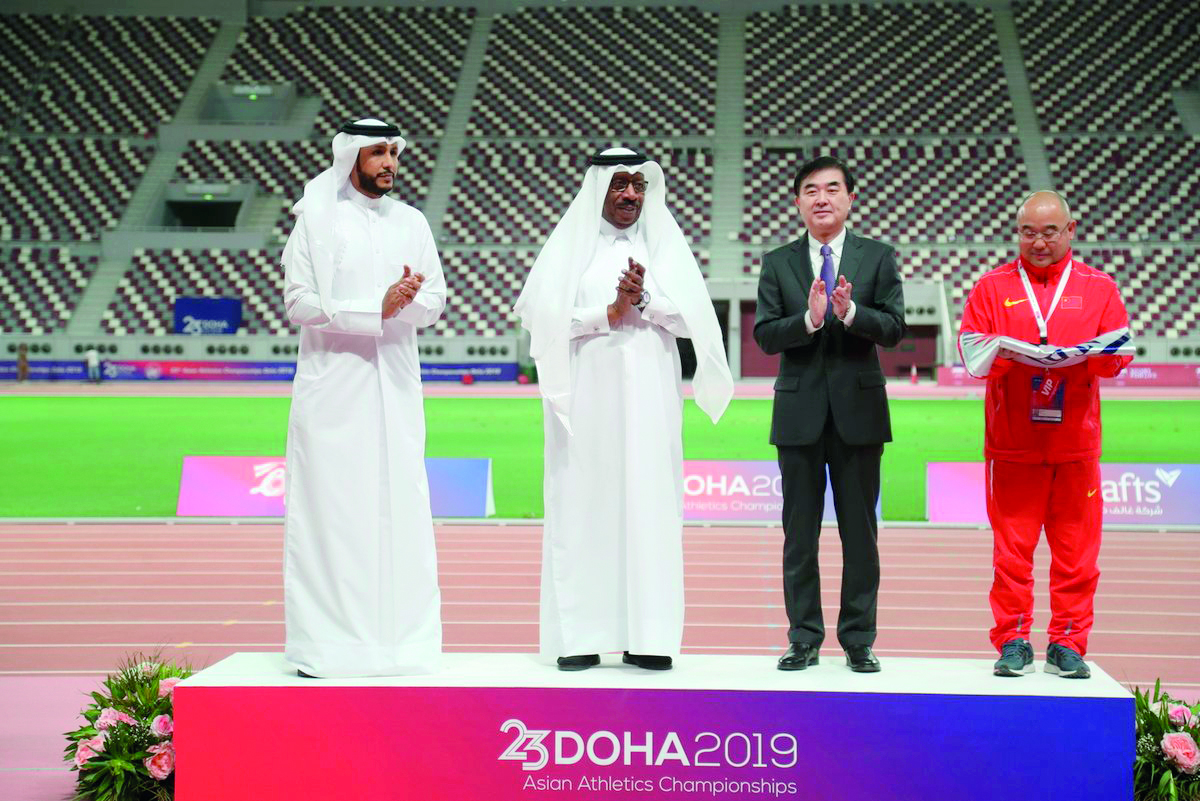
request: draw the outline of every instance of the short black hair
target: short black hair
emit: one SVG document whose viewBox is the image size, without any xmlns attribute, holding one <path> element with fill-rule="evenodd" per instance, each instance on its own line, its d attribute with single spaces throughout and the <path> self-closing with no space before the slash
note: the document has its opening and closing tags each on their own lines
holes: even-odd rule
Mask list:
<svg viewBox="0 0 1200 801">
<path fill-rule="evenodd" d="M 830 155 L 822 155 L 809 160 L 800 167 L 793 182 L 793 194 L 799 196 L 803 180 L 816 171 L 828 168 L 836 168 L 840 170 L 844 177 L 847 192 L 854 192 L 854 180 L 850 169 L 846 163 L 838 157 Z"/>
</svg>

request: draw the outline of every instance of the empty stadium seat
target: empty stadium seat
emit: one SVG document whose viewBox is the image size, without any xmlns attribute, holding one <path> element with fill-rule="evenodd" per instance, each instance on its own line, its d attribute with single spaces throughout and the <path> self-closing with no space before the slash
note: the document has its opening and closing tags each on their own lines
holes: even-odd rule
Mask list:
<svg viewBox="0 0 1200 801">
<path fill-rule="evenodd" d="M 143 133 L 153 132 L 158 124 L 169 120 L 181 101 L 219 26 L 215 20 L 192 17 L 85 17 L 70 17 L 63 39 L 55 44 L 36 94 L 20 122 L 20 127 L 34 132 Z"/>
<path fill-rule="evenodd" d="M 197 252 L 177 249 L 139 250 L 135 254 L 130 268 L 120 280 L 116 296 L 102 315 L 102 327 L 105 332 L 117 335 L 132 334 L 162 335 L 173 333 L 174 301 L 179 296 L 229 297 L 243 300 L 243 323 L 237 335 L 292 335 L 296 332 L 289 327 L 282 299 L 283 275 L 278 250 L 219 251 L 215 250 Z"/>
<path fill-rule="evenodd" d="M 1047 138 L 1045 142 L 1050 168 L 1057 187 L 1068 199 L 1079 222 L 1079 236 L 1089 240 L 1153 240 L 1186 241 L 1200 237 L 1200 139 L 1160 134 L 1140 137 L 1107 135 Z"/>
<path fill-rule="evenodd" d="M 847 225 L 857 233 L 897 245 L 931 243 L 938 244 L 1007 241 L 1013 227 L 1013 214 L 1029 180 L 1012 139 L 944 139 L 924 140 L 824 141 L 807 148 L 770 148 L 755 146 L 747 149 L 744 164 L 746 178 L 742 241 L 764 246 L 782 245 L 802 234 L 802 221 L 794 203 L 793 183 L 797 168 L 816 155 L 834 154 L 844 159 L 853 171 L 857 195 Z"/>
<path fill-rule="evenodd" d="M 279 18 L 253 17 L 249 21 L 221 78 L 227 82 L 293 82 L 302 95 L 319 95 L 324 103 L 314 128 L 327 137 L 345 120 L 379 116 L 398 125 L 406 136 L 441 136 L 469 38 L 473 10 L 457 8 L 354 8 L 304 7 Z"/>
<path fill-rule="evenodd" d="M 10 161 L 0 164 L 0 194 L 6 199 L 0 206 L 0 239 L 45 241 L 60 240 L 96 241 L 102 231 L 115 227 L 152 155 L 152 147 L 125 140 L 89 138 L 48 138 L 10 140 Z"/>
<path fill-rule="evenodd" d="M 52 45 L 61 34 L 67 18 L 59 15 L 34 15 L 0 14 L 0 127 L 7 129 L 15 127 L 17 116 L 32 89 L 47 57 L 52 51 Z"/>
<path fill-rule="evenodd" d="M 474 244 L 516 244 L 540 246 L 556 225 L 582 184 L 588 157 L 606 145 L 599 143 L 501 143 L 473 142 L 465 148 L 460 159 L 448 208 L 443 221 L 444 241 Z M 672 147 L 661 143 L 634 143 L 662 166 L 666 181 L 668 205 L 693 248 L 711 235 L 712 173 L 712 151 L 707 148 Z"/>
<path fill-rule="evenodd" d="M 1200 5 L 1193 0 L 1159 0 L 1133 3 L 1121 0 L 1015 0 L 1013 12 L 1031 89 L 1042 130 L 1053 133 L 1179 131 L 1182 125 L 1172 99 L 1172 90 L 1195 86 L 1200 79 Z"/>
<path fill-rule="evenodd" d="M 746 26 L 746 132 L 751 135 L 830 136 L 1008 133 L 1016 128 L 991 10 L 982 6 L 953 3 L 842 4 L 790 5 L 777 11 L 748 14 Z"/>
<path fill-rule="evenodd" d="M 68 248 L 40 248 L 23 247 L 8 249 L 0 258 L 0 332 L 35 335 L 59 332 L 66 327 L 74 309 L 97 265 L 97 256 L 78 256 Z"/>
<path fill-rule="evenodd" d="M 279 197 L 279 213 L 273 229 L 273 239 L 278 245 L 285 241 L 294 224 L 290 208 L 302 196 L 305 183 L 329 166 L 331 157 L 328 139 L 318 140 L 246 142 L 236 141 L 211 142 L 197 141 L 190 142 L 176 168 L 176 180 L 184 182 L 239 182 L 256 184 L 262 192 Z M 430 187 L 430 179 L 436 159 L 436 143 L 428 140 L 415 140 L 408 144 L 398 160 L 396 188 L 391 196 L 418 208 L 423 206 Z"/>
<path fill-rule="evenodd" d="M 530 8 L 498 16 L 494 22 L 468 129 L 469 136 L 647 137 L 712 134 L 714 127 L 717 44 L 717 14 L 692 8 L 547 8 Z"/>
</svg>

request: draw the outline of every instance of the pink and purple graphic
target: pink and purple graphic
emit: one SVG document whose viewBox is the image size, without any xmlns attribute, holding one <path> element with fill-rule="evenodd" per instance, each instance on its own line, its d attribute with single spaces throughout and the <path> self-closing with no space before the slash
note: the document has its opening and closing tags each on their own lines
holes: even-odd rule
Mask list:
<svg viewBox="0 0 1200 801">
<path fill-rule="evenodd" d="M 149 360 L 132 361 L 118 360 L 105 360 L 102 364 L 104 380 L 127 380 L 170 381 L 185 380 L 208 381 L 237 381 L 256 380 L 291 381 L 295 374 L 295 364 L 291 362 L 192 361 L 171 361 Z"/>
<path fill-rule="evenodd" d="M 778 463 L 774 461 L 710 461 L 688 460 L 684 462 L 684 519 L 691 522 L 742 521 L 759 521 L 780 523 L 782 516 L 782 482 Z M 828 523 L 836 522 L 832 494 L 827 475 L 823 520 Z M 881 503 L 877 503 L 876 516 L 881 518 Z"/>
<path fill-rule="evenodd" d="M 928 801 L 932 799 L 1010 799 L 1015 775 L 1045 798 L 1114 799 L 1132 795 L 1132 698 L 975 696 L 866 693 L 582 688 L 322 686 L 319 681 L 304 687 L 178 687 L 175 696 L 178 801 L 291 801 L 295 799 L 370 799 L 374 801 L 496 801 L 640 798 L 671 801 L 727 799 L 807 799 L 811 801 Z M 1087 736 L 1060 737 L 1064 720 Z M 1086 770 L 1063 770 L 1065 764 L 1086 766 Z"/>
<path fill-rule="evenodd" d="M 83 381 L 87 379 L 87 375 L 85 362 L 80 360 L 38 360 L 30 359 L 28 363 L 30 380 L 62 381 Z M 13 360 L 0 361 L 0 380 L 15 380 L 17 376 L 17 362 Z"/>
<path fill-rule="evenodd" d="M 223 456 L 184 456 L 176 515 L 181 516 L 244 517 L 283 517 L 285 512 L 286 463 L 283 457 Z M 487 517 L 495 514 L 490 459 L 445 459 L 427 458 L 426 463 L 432 512 L 435 517 Z"/>
<path fill-rule="evenodd" d="M 1115 378 L 1101 378 L 1102 385 L 1107 386 L 1134 387 L 1189 387 L 1200 386 L 1200 367 L 1193 364 L 1141 364 L 1134 362 Z"/>
<path fill-rule="evenodd" d="M 1102 463 L 1100 492 L 1104 502 L 1104 521 L 1108 523 L 1200 526 L 1200 464 L 1112 463 Z M 927 516 L 930 522 L 987 524 L 984 462 L 934 463 L 927 464 L 926 486 Z"/>
</svg>

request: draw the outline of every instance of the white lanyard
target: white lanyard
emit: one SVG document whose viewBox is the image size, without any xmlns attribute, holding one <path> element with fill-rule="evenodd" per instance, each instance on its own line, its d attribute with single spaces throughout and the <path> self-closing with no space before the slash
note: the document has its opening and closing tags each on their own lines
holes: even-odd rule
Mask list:
<svg viewBox="0 0 1200 801">
<path fill-rule="evenodd" d="M 1048 345 L 1048 322 L 1057 308 L 1069 278 L 1072 268 L 1072 262 L 1068 262 L 1061 274 L 1054 294 L 1049 313 L 1044 316 L 1033 290 L 1031 283 L 1023 266 L 1018 266 L 1019 273 L 1038 327 L 1041 345 Z"/>
</svg>

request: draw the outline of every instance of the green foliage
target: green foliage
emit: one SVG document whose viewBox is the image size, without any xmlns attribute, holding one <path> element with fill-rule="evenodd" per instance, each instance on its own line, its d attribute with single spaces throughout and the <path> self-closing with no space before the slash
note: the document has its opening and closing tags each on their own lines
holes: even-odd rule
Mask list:
<svg viewBox="0 0 1200 801">
<path fill-rule="evenodd" d="M 173 683 L 194 673 L 189 667 L 163 663 L 158 657 L 136 654 L 127 658 L 117 671 L 104 679 L 102 690 L 91 693 L 91 704 L 81 712 L 86 724 L 66 735 L 65 758 L 78 773 L 75 798 L 79 801 L 169 801 L 173 797 L 173 744 L 171 731 L 156 731 L 152 724 L 164 717 L 173 722 Z M 158 770 L 172 769 L 162 780 L 152 777 L 148 761 L 161 753 Z"/>
<path fill-rule="evenodd" d="M 1200 771 L 1193 767 L 1191 772 L 1183 770 L 1164 749 L 1164 739 L 1169 735 L 1190 737 L 1193 752 L 1200 737 L 1200 703 L 1189 707 L 1161 691 L 1161 682 L 1156 682 L 1152 692 L 1135 688 L 1135 704 L 1136 738 L 1134 766 L 1134 801 L 1197 801 L 1200 797 Z M 1171 708 L 1187 710 L 1186 720 L 1173 722 L 1171 718 Z"/>
</svg>

